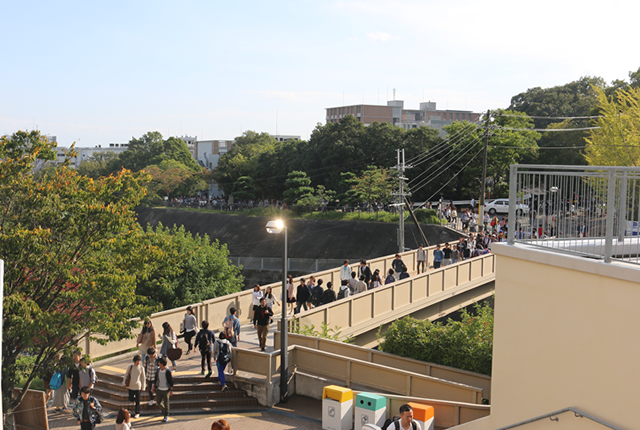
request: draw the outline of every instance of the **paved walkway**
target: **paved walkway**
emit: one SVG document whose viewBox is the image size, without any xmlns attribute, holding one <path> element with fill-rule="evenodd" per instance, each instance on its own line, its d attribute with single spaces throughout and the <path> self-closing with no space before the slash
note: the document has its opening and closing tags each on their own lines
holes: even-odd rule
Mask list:
<svg viewBox="0 0 640 430">
<path fill-rule="evenodd" d="M 216 414 L 178 415 L 170 415 L 168 423 L 163 423 L 161 413 L 154 416 L 145 416 L 131 420 L 134 429 L 147 429 L 164 427 L 173 430 L 209 430 L 214 420 L 225 419 L 230 425 L 231 429 L 287 430 L 291 429 L 310 430 L 321 430 L 321 401 L 299 396 L 292 396 L 286 404 L 279 404 L 267 411 L 260 411 L 235 414 Z M 76 430 L 80 428 L 70 411 L 56 412 L 50 407 L 48 413 L 49 427 L 62 430 Z M 115 414 L 108 415 L 104 422 L 96 427 L 98 429 L 115 430 Z"/>
<path fill-rule="evenodd" d="M 221 418 L 229 422 L 232 429 L 248 429 L 259 428 L 265 430 L 276 430 L 299 429 L 304 430 L 321 429 L 321 401 L 301 396 L 292 396 L 286 404 L 280 404 L 270 409 L 261 408 L 254 411 L 233 414 L 213 414 L 205 412 L 201 414 L 185 414 L 169 415 L 169 423 L 162 423 L 162 416 L 159 410 L 155 415 L 142 416 L 132 421 L 133 427 L 137 429 L 163 427 L 178 430 L 209 430 L 214 421 Z M 50 428 L 78 430 L 79 426 L 73 417 L 70 410 L 58 412 L 52 408 L 48 408 L 48 419 Z M 182 358 L 177 361 L 177 370 L 174 374 L 178 376 L 200 376 L 200 367 L 201 357 L 199 353 L 187 355 L 183 354 Z M 256 330 L 250 325 L 244 325 L 241 329 L 239 348 L 259 351 L 259 344 Z M 106 364 L 96 363 L 95 369 L 114 374 L 124 375 L 127 367 L 131 362 L 131 356 L 125 358 L 113 360 Z M 105 422 L 95 427 L 100 429 L 115 430 L 115 415 L 114 411 L 109 411 L 106 416 Z M 267 352 L 273 351 L 273 332 L 276 328 L 277 314 L 271 326 L 267 342 Z M 186 352 L 187 346 L 181 338 L 179 346 Z M 217 370 L 214 364 L 212 373 L 217 377 Z"/>
</svg>

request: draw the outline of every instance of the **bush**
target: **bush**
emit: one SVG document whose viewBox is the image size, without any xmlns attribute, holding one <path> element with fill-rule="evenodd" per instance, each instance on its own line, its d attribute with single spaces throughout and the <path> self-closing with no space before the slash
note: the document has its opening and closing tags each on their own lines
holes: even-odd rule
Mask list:
<svg viewBox="0 0 640 430">
<path fill-rule="evenodd" d="M 439 224 L 441 223 L 440 219 L 436 210 L 432 209 L 419 209 L 414 211 L 414 214 L 419 223 L 428 224 Z"/>
<path fill-rule="evenodd" d="M 487 304 L 475 304 L 473 315 L 466 309 L 461 310 L 461 321 L 448 320 L 446 324 L 423 321 L 408 317 L 393 322 L 386 333 L 384 342 L 380 343 L 380 350 L 401 356 L 471 371 L 491 376 L 492 351 L 493 343 L 493 309 Z"/>
</svg>

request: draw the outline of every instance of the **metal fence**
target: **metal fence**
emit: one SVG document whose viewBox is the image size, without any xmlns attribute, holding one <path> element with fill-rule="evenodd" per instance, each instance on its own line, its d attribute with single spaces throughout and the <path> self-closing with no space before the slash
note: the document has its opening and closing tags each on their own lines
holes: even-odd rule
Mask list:
<svg viewBox="0 0 640 430">
<path fill-rule="evenodd" d="M 317 272 L 326 270 L 341 266 L 343 263 L 344 259 L 316 259 L 294 258 L 288 258 L 288 271 L 311 272 Z M 277 271 L 283 270 L 283 258 L 252 257 L 230 256 L 229 259 L 231 263 L 237 266 L 241 266 L 245 269 L 254 270 Z M 359 261 L 359 258 L 353 258 L 349 261 L 356 263 Z"/>
<path fill-rule="evenodd" d="M 521 242 L 607 261 L 617 260 L 640 264 L 639 216 L 640 212 L 640 167 L 610 167 L 523 165 L 511 165 L 509 204 L 509 243 Z"/>
</svg>

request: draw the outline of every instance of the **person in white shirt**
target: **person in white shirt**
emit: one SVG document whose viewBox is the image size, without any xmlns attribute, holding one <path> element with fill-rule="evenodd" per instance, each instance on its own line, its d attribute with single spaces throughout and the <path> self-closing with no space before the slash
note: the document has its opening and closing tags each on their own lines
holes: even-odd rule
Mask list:
<svg viewBox="0 0 640 430">
<path fill-rule="evenodd" d="M 260 305 L 260 301 L 264 296 L 263 292 L 261 291 L 260 286 L 259 284 L 256 284 L 252 293 L 252 299 L 253 311 L 252 320 L 255 315 L 256 308 L 257 309 Z"/>
<path fill-rule="evenodd" d="M 135 414 L 132 418 L 138 418 L 140 415 L 140 402 L 141 392 L 146 389 L 146 380 L 144 367 L 141 364 L 141 355 L 135 355 L 133 359 L 133 364 L 129 366 L 123 379 L 123 386 L 128 389 L 128 395 L 129 401 L 134 402 L 135 408 Z"/>
<path fill-rule="evenodd" d="M 351 272 L 352 272 L 351 268 L 349 264 L 349 260 L 344 260 L 343 265 L 340 269 L 340 279 L 349 281 L 351 278 Z"/>
<path fill-rule="evenodd" d="M 422 430 L 420 423 L 413 419 L 413 411 L 412 407 L 408 404 L 403 404 L 400 408 L 400 420 L 394 423 L 395 425 L 395 430 Z M 389 429 L 393 428 L 390 425 Z"/>
</svg>

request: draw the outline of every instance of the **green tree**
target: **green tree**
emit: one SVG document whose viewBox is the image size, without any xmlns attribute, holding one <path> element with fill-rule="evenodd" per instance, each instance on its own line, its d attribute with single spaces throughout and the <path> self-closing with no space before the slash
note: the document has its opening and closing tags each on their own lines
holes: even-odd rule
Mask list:
<svg viewBox="0 0 640 430">
<path fill-rule="evenodd" d="M 157 257 L 155 248 L 144 248 L 133 210 L 144 193 L 138 176 L 126 171 L 96 180 L 81 175 L 64 165 L 58 167 L 53 174 L 35 176 L 32 170 L 37 158 L 50 158 L 55 145 L 37 132 L 18 132 L 11 136 L 0 138 L 0 201 L 3 210 L 0 219 L 0 252 L 6 264 L 3 296 L 2 389 L 4 413 L 8 413 L 20 403 L 34 378 L 61 352 L 65 353 L 81 340 L 96 333 L 103 335 L 97 340 L 102 343 L 128 337 L 137 323 L 130 319 L 148 315 L 153 309 L 137 302 L 135 292 L 136 281 L 147 274 L 147 263 Z M 13 391 L 18 377 L 19 357 L 33 357 L 33 364 L 24 370 L 25 385 L 19 396 L 13 399 Z"/>
<path fill-rule="evenodd" d="M 195 172 L 176 160 L 164 160 L 158 165 L 147 166 L 144 170 L 152 176 L 148 186 L 149 193 L 156 193 L 161 196 L 180 195 L 192 195 L 199 191 L 206 189 L 207 185 L 202 176 L 202 168 Z"/>
<path fill-rule="evenodd" d="M 306 173 L 301 171 L 293 171 L 288 174 L 288 177 L 285 183 L 286 190 L 284 193 L 284 199 L 287 204 L 293 204 L 303 199 L 313 196 L 314 189 L 310 186 L 311 182 Z"/>
<path fill-rule="evenodd" d="M 487 304 L 475 304 L 473 312 L 469 312 L 466 308 L 462 308 L 460 321 L 448 320 L 446 324 L 438 322 L 433 323 L 428 320 L 418 320 L 411 317 L 405 317 L 392 323 L 384 335 L 384 340 L 380 345 L 380 350 L 386 352 L 415 359 L 439 364 L 484 374 L 491 375 L 494 317 L 493 309 Z"/>
<path fill-rule="evenodd" d="M 109 174 L 118 170 L 118 154 L 112 151 L 107 151 L 103 152 L 97 152 L 93 154 L 93 156 L 84 161 L 79 165 L 77 170 L 80 175 L 87 176 L 96 179 L 102 176 L 108 176 Z"/>
<path fill-rule="evenodd" d="M 236 199 L 241 200 L 254 200 L 255 198 L 256 187 L 253 180 L 250 176 L 241 176 L 234 184 L 234 189 L 233 194 Z"/>
<path fill-rule="evenodd" d="M 598 97 L 600 112 L 602 117 L 597 119 L 595 123 L 600 129 L 590 130 L 590 136 L 586 139 L 587 145 L 585 157 L 590 166 L 640 166 L 640 88 L 630 88 L 626 90 L 618 90 L 616 100 L 607 97 L 604 91 L 598 89 Z"/>
<path fill-rule="evenodd" d="M 147 133 L 138 139 L 132 138 L 129 142 L 127 150 L 119 154 L 119 162 L 117 168 L 123 167 L 136 172 L 153 165 L 158 165 L 167 160 L 175 160 L 194 172 L 198 172 L 200 168 L 190 152 L 186 144 L 182 139 L 174 137 L 164 140 L 161 133 L 155 131 Z"/>
<path fill-rule="evenodd" d="M 358 202 L 365 203 L 370 206 L 376 203 L 386 203 L 390 201 L 391 197 L 391 193 L 394 188 L 394 179 L 388 170 L 374 166 L 370 166 L 357 178 L 357 182 L 352 188 L 355 196 Z"/>
<path fill-rule="evenodd" d="M 151 248 L 161 250 L 164 261 L 153 266 L 149 275 L 138 283 L 136 292 L 139 296 L 148 298 L 148 303 L 167 309 L 178 307 L 233 293 L 240 291 L 243 284 L 241 269 L 229 263 L 227 247 L 216 240 L 211 241 L 208 236 L 193 235 L 185 230 L 183 226 L 170 228 L 164 227 L 161 223 L 154 228 L 147 226 L 143 240 Z"/>
</svg>

